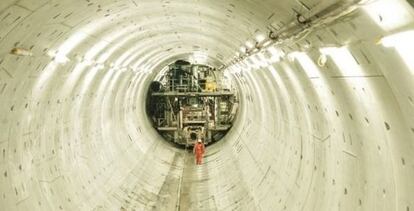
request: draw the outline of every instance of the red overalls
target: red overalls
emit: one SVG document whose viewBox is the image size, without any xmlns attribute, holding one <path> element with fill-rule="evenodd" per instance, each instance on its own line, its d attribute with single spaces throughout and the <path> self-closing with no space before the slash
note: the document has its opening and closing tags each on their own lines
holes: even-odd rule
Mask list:
<svg viewBox="0 0 414 211">
<path fill-rule="evenodd" d="M 202 162 L 203 155 L 205 151 L 205 147 L 203 143 L 199 143 L 197 142 L 194 147 L 194 151 L 193 149 L 196 159 L 196 164 L 201 166 Z"/>
</svg>

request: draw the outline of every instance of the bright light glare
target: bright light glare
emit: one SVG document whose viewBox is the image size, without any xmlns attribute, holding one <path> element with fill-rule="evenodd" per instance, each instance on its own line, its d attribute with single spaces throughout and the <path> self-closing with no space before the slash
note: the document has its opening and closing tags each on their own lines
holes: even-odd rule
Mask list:
<svg viewBox="0 0 414 211">
<path fill-rule="evenodd" d="M 248 41 L 244 44 L 246 45 L 248 49 L 250 49 L 254 47 L 254 44 L 252 42 Z"/>
<path fill-rule="evenodd" d="M 259 61 L 257 61 L 257 59 L 252 56 L 250 57 L 245 60 L 247 65 L 250 67 L 248 68 L 257 69 L 259 66 Z"/>
<path fill-rule="evenodd" d="M 110 68 L 105 74 L 104 78 L 101 81 L 97 92 L 99 96 L 99 100 L 105 92 L 104 93 L 104 89 L 107 87 L 107 84 L 112 76 L 114 72 L 114 69 L 112 68 Z"/>
<path fill-rule="evenodd" d="M 53 58 L 56 63 L 63 64 L 67 63 L 69 60 L 64 54 L 60 53 L 55 53 L 51 51 L 49 51 L 48 54 L 51 58 Z"/>
<path fill-rule="evenodd" d="M 250 63 L 254 64 L 251 66 L 255 69 L 257 69 L 265 66 L 267 65 L 264 65 L 262 61 L 258 55 L 253 55 L 249 57 L 249 58 Z"/>
<path fill-rule="evenodd" d="M 294 52 L 288 55 L 292 58 L 296 58 L 302 67 L 309 78 L 320 77 L 320 73 L 319 70 L 315 64 L 307 54 L 302 52 Z"/>
<path fill-rule="evenodd" d="M 35 87 L 36 89 L 40 89 L 45 83 L 53 74 L 53 73 L 57 66 L 57 64 L 53 62 L 52 62 L 48 64 L 45 69 L 39 77 L 36 83 Z"/>
<path fill-rule="evenodd" d="M 392 47 L 408 45 L 413 45 L 414 43 L 414 30 L 409 30 L 411 31 L 407 31 L 390 35 L 381 39 L 381 44 L 386 47 Z"/>
<path fill-rule="evenodd" d="M 37 89 L 45 85 L 46 82 L 51 78 L 52 78 L 53 74 L 57 67 L 56 63 L 65 63 L 69 61 L 67 57 L 68 54 L 80 43 L 88 36 L 85 33 L 81 32 L 77 32 L 72 36 L 67 39 L 63 44 L 58 47 L 58 50 L 54 51 L 49 51 L 48 54 L 50 57 L 54 58 L 54 62 L 49 63 L 45 69 L 39 77 L 35 85 L 34 84 L 35 89 Z"/>
<path fill-rule="evenodd" d="M 240 46 L 240 52 L 245 53 L 246 51 L 246 47 L 242 46 L 241 48 Z"/>
<path fill-rule="evenodd" d="M 411 31 L 407 31 L 395 34 L 385 37 L 381 40 L 381 44 L 385 47 L 394 47 L 395 49 L 404 61 L 410 70 L 412 75 L 413 73 L 414 75 L 414 60 L 412 57 L 414 54 L 414 30 L 409 30 Z"/>
<path fill-rule="evenodd" d="M 268 66 L 268 63 L 266 59 L 263 54 L 264 53 L 259 53 L 257 54 L 256 55 L 257 59 L 259 62 L 260 67 L 263 68 Z"/>
<path fill-rule="evenodd" d="M 67 54 L 69 54 L 78 44 L 84 40 L 87 36 L 85 33 L 81 32 L 77 32 L 62 44 L 55 53 L 53 51 L 49 51 L 48 55 L 56 59 L 54 60 L 59 63 L 64 63 L 68 61 Z"/>
<path fill-rule="evenodd" d="M 350 52 L 347 47 L 343 47 L 339 48 L 331 47 L 333 48 L 323 48 L 319 51 L 323 54 L 331 56 L 331 57 L 337 66 L 338 68 L 344 76 L 359 76 L 363 75 L 361 67 L 359 66 Z"/>
<path fill-rule="evenodd" d="M 89 69 L 86 75 L 82 84 L 82 87 L 80 92 L 82 96 L 87 92 L 90 87 L 95 76 L 99 69 L 99 67 L 94 67 L 90 69 Z"/>
<path fill-rule="evenodd" d="M 269 65 L 268 68 L 271 74 L 275 80 L 277 85 L 280 89 L 285 99 L 289 97 L 286 86 L 283 79 L 280 77 L 279 73 L 273 66 Z"/>
<path fill-rule="evenodd" d="M 380 0 L 382 1 L 377 1 L 370 3 L 363 7 L 365 11 L 377 24 L 379 26 L 383 29 L 388 31 L 399 28 L 412 22 L 412 17 L 407 10 L 405 5 L 401 1 L 389 0 Z"/>
<path fill-rule="evenodd" d="M 88 60 L 82 60 L 80 63 L 86 66 L 90 66 L 93 65 L 94 61 Z"/>
<path fill-rule="evenodd" d="M 84 58 L 87 60 L 93 60 L 97 54 L 103 50 L 108 44 L 108 42 L 104 41 L 100 41 L 99 43 L 95 45 L 86 53 Z"/>
<path fill-rule="evenodd" d="M 59 46 L 58 50 L 58 54 L 64 55 L 65 56 L 70 52 L 81 42 L 87 37 L 87 34 L 86 34 L 82 32 L 77 32 L 66 41 L 60 46 Z"/>
<path fill-rule="evenodd" d="M 250 63 L 246 60 L 248 59 L 245 59 L 240 62 L 241 69 L 246 71 L 251 69 Z"/>
<path fill-rule="evenodd" d="M 62 97 L 63 96 L 69 95 L 73 88 L 73 87 L 76 83 L 81 75 L 82 71 L 86 68 L 87 65 L 83 63 L 78 63 L 75 67 L 72 72 L 68 77 L 64 84 L 62 90 L 61 88 L 62 93 Z"/>
<path fill-rule="evenodd" d="M 264 41 L 266 37 L 262 34 L 258 34 L 256 37 L 256 41 L 260 43 L 260 42 Z"/>
<path fill-rule="evenodd" d="M 272 46 L 268 48 L 267 47 L 267 51 L 271 53 L 270 54 L 273 56 L 270 58 L 271 62 L 279 62 L 281 57 L 283 57 L 284 56 L 283 52 L 279 50 Z"/>
</svg>

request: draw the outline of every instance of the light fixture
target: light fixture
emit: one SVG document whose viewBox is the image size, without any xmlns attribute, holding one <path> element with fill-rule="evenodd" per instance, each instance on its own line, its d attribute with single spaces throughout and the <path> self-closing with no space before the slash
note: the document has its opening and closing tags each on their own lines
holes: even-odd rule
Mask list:
<svg viewBox="0 0 414 211">
<path fill-rule="evenodd" d="M 250 41 L 246 41 L 245 45 L 246 45 L 248 49 L 250 49 L 254 47 L 254 44 Z"/>
<path fill-rule="evenodd" d="M 241 51 L 239 52 L 245 53 L 246 51 L 246 47 L 242 46 L 242 48 L 241 46 L 239 50 Z"/>
<path fill-rule="evenodd" d="M 13 48 L 10 52 L 11 54 L 19 56 L 31 56 L 33 55 L 32 52 L 26 49 L 20 48 Z"/>
<path fill-rule="evenodd" d="M 260 33 L 261 34 L 257 34 L 256 36 L 256 40 L 259 44 L 260 43 L 266 39 L 265 35 L 264 35 Z"/>
</svg>

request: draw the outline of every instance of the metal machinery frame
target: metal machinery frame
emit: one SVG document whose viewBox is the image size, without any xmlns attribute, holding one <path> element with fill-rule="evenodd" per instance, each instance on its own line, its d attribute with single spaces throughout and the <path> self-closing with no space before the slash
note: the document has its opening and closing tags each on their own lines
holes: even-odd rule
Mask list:
<svg viewBox="0 0 414 211">
<path fill-rule="evenodd" d="M 153 122 L 154 126 L 161 135 L 168 140 L 177 144 L 185 146 L 193 145 L 196 138 L 204 139 L 204 143 L 207 144 L 220 140 L 227 132 L 231 128 L 238 106 L 238 101 L 234 90 L 224 88 L 222 81 L 223 73 L 206 65 L 194 64 L 181 60 L 179 60 L 168 66 L 167 72 L 163 75 L 159 81 L 153 81 L 150 87 L 147 104 L 147 111 Z"/>
</svg>

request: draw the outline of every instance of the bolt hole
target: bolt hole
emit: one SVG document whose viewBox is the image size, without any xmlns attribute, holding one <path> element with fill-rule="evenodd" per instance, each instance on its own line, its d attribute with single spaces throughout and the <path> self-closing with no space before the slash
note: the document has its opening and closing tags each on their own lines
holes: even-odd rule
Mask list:
<svg viewBox="0 0 414 211">
<path fill-rule="evenodd" d="M 390 125 L 386 122 L 384 122 L 385 126 L 387 130 L 390 130 Z"/>
</svg>

